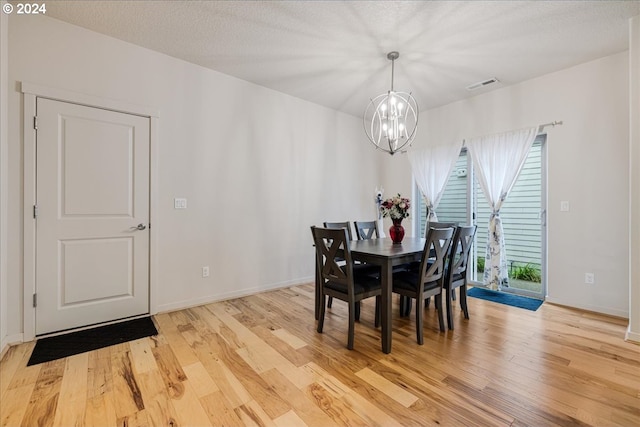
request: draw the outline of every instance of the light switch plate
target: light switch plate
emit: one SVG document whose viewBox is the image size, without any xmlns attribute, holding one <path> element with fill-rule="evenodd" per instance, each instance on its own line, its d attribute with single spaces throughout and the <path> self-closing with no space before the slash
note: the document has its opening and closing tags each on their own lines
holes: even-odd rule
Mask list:
<svg viewBox="0 0 640 427">
<path fill-rule="evenodd" d="M 569 207 L 569 201 L 561 201 L 560 204 L 560 211 L 563 212 L 567 212 L 570 210 Z"/>
<path fill-rule="evenodd" d="M 187 207 L 187 199 L 185 198 L 174 198 L 174 208 L 177 209 L 186 209 Z"/>
</svg>

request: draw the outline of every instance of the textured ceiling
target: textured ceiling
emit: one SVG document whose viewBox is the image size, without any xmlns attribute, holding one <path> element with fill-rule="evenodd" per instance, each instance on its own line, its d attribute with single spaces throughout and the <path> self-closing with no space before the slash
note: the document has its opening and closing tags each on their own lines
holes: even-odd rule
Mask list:
<svg viewBox="0 0 640 427">
<path fill-rule="evenodd" d="M 48 16 L 80 26 L 341 111 L 360 116 L 370 98 L 389 89 L 391 69 L 386 53 L 397 49 L 395 89 L 412 91 L 422 110 L 435 107 L 602 57 L 628 50 L 628 18 L 640 14 L 640 1 L 51 1 L 46 3 Z M 498 78 L 500 83 L 472 92 L 465 90 L 467 85 L 492 77 Z"/>
</svg>

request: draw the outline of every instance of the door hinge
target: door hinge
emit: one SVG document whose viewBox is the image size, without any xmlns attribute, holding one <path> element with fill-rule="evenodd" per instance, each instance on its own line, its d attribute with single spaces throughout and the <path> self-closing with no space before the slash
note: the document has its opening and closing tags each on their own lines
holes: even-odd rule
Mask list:
<svg viewBox="0 0 640 427">
<path fill-rule="evenodd" d="M 34 118 L 33 125 L 35 130 L 38 130 L 38 125 L 37 116 L 34 116 Z"/>
<path fill-rule="evenodd" d="M 38 207 L 39 206 L 35 205 L 33 207 L 33 218 L 36 219 L 38 215 L 39 212 Z"/>
<path fill-rule="evenodd" d="M 34 308 L 37 307 L 37 295 L 35 292 L 33 295 L 33 306 Z"/>
</svg>

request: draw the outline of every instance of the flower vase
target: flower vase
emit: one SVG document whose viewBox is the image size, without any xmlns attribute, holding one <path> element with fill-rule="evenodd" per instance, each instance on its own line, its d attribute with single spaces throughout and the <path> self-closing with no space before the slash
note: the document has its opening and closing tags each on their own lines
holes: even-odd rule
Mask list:
<svg viewBox="0 0 640 427">
<path fill-rule="evenodd" d="M 394 244 L 398 244 L 401 243 L 403 238 L 405 234 L 405 231 L 402 225 L 401 226 L 402 219 L 392 219 L 393 224 L 389 230 L 389 234 Z"/>
</svg>

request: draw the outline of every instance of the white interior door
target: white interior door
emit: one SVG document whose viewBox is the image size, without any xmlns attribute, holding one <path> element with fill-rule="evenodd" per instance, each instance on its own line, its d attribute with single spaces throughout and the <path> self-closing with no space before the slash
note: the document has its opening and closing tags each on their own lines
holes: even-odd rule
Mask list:
<svg viewBox="0 0 640 427">
<path fill-rule="evenodd" d="M 36 334 L 44 334 L 149 313 L 149 178 L 150 122 L 149 118 L 41 98 L 37 102 L 36 192 L 37 196 L 36 242 Z"/>
</svg>

